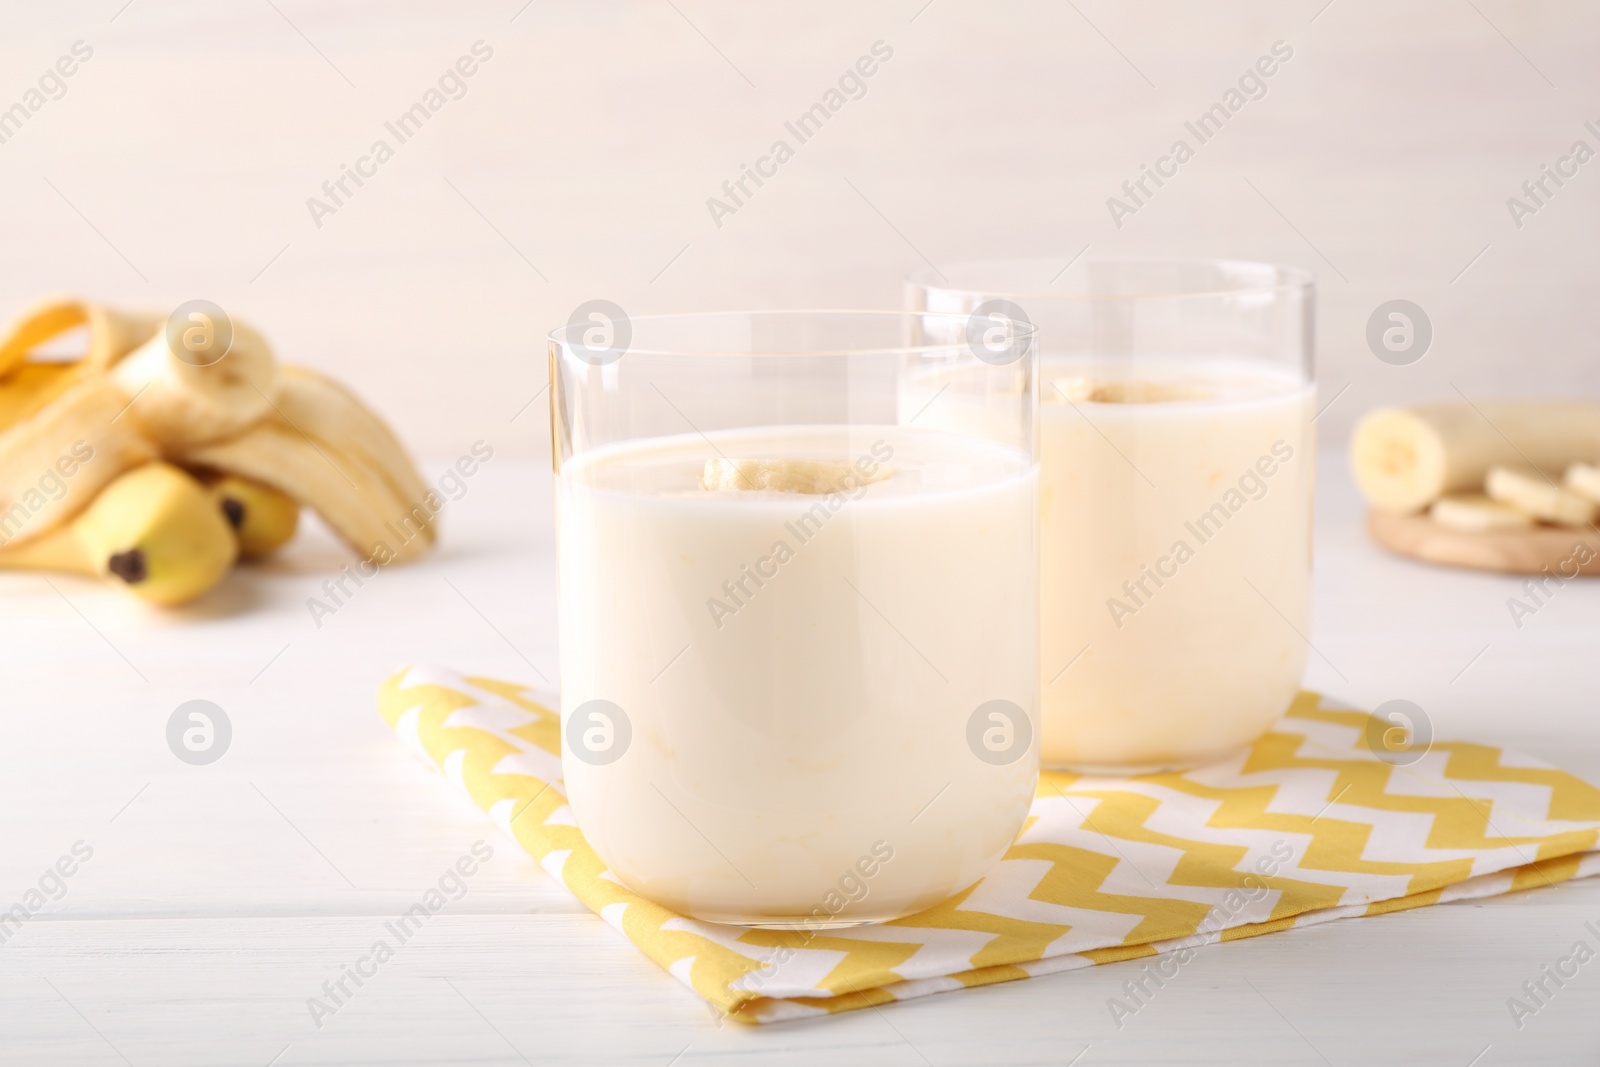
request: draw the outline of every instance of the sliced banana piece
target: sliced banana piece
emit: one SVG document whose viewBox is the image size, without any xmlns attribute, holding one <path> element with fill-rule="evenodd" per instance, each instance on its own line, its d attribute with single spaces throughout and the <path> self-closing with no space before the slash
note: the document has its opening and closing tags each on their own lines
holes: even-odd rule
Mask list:
<svg viewBox="0 0 1600 1067">
<path fill-rule="evenodd" d="M 271 413 L 270 397 L 275 387 L 276 360 L 263 337 L 245 323 L 232 320 L 232 346 L 216 362 L 196 363 L 172 351 L 164 329 L 114 365 L 109 375 L 131 403 L 129 415 L 145 433 L 169 454 L 238 434 Z"/>
<path fill-rule="evenodd" d="M 1594 520 L 1597 508 L 1596 503 L 1549 482 L 1537 470 L 1495 465 L 1488 470 L 1485 486 L 1487 496 L 1547 522 L 1567 526 L 1585 526 Z"/>
<path fill-rule="evenodd" d="M 1430 518 L 1441 526 L 1464 532 L 1491 532 L 1531 528 L 1535 521 L 1531 515 L 1479 493 L 1449 494 L 1434 502 L 1429 511 Z"/>
<path fill-rule="evenodd" d="M 718 458 L 706 460 L 701 480 L 701 488 L 710 491 L 771 491 L 813 495 L 854 490 L 857 486 L 881 481 L 893 476 L 894 468 L 887 464 L 878 464 L 871 474 L 864 474 L 850 461 L 771 458 Z"/>
<path fill-rule="evenodd" d="M 1053 382 L 1054 387 L 1043 394 L 1041 403 L 1063 398 L 1070 403 L 1129 404 L 1158 403 L 1209 398 L 1211 394 L 1205 389 L 1176 383 L 1135 379 L 1099 379 L 1091 377 L 1072 377 Z"/>
<path fill-rule="evenodd" d="M 381 565 L 409 559 L 422 553 L 434 541 L 433 512 L 427 501 L 407 501 L 396 493 L 389 481 L 367 464 L 339 454 L 328 442 L 319 442 L 275 419 L 263 421 L 234 438 L 197 446 L 182 454 L 183 464 L 241 475 L 272 486 L 316 511 L 356 553 Z"/>
<path fill-rule="evenodd" d="M 1600 467 L 1576 461 L 1567 467 L 1563 480 L 1563 485 L 1567 490 L 1596 503 L 1600 503 Z"/>
</svg>

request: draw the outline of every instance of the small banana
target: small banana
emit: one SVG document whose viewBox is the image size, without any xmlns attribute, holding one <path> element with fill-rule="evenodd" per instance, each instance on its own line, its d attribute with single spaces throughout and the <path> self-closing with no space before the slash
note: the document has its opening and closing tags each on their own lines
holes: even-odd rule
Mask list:
<svg viewBox="0 0 1600 1067">
<path fill-rule="evenodd" d="M 269 414 L 276 370 L 275 358 L 264 339 L 246 324 L 233 319 L 231 347 L 215 362 L 195 363 L 187 352 L 180 354 L 171 349 L 165 329 L 127 355 L 110 370 L 109 377 L 126 396 L 131 420 L 169 456 L 193 446 L 237 435 Z"/>
<path fill-rule="evenodd" d="M 1428 513 L 1433 521 L 1446 528 L 1466 532 L 1491 532 L 1531 528 L 1534 524 L 1533 516 L 1492 499 L 1483 494 L 1462 493 L 1447 495 L 1433 502 Z"/>
<path fill-rule="evenodd" d="M 25 545 L 0 549 L 0 567 L 59 570 L 121 580 L 131 591 L 151 603 L 168 606 L 186 602 L 209 590 L 225 575 L 239 551 L 234 535 L 210 494 L 184 471 L 158 460 L 121 475 L 105 488 L 76 519 Z"/>
<path fill-rule="evenodd" d="M 718 457 L 705 461 L 700 488 L 710 491 L 758 490 L 816 495 L 850 490 L 857 486 L 881 481 L 893 476 L 894 468 L 887 464 L 877 464 L 870 475 L 863 474 L 850 461 L 834 460 L 727 458 Z"/>
<path fill-rule="evenodd" d="M 202 479 L 237 538 L 241 557 L 247 559 L 261 558 L 275 551 L 293 537 L 298 526 L 299 506 L 294 499 L 277 489 L 255 480 L 232 474 Z"/>
<path fill-rule="evenodd" d="M 1563 485 L 1568 490 L 1591 501 L 1600 503 L 1600 467 L 1576 461 L 1568 467 L 1563 478 Z"/>
<path fill-rule="evenodd" d="M 1488 472 L 1484 489 L 1489 497 L 1547 522 L 1565 526 L 1584 526 L 1594 521 L 1597 507 L 1594 502 L 1550 483 L 1536 470 L 1495 465 Z"/>
</svg>

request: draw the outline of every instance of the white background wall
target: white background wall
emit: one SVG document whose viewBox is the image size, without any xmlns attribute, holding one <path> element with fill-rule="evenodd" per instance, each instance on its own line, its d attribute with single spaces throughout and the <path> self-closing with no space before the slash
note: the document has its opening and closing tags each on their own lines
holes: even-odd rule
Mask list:
<svg viewBox="0 0 1600 1067">
<path fill-rule="evenodd" d="M 317 364 L 347 379 L 388 414 L 420 454 L 450 456 L 481 436 L 512 454 L 548 449 L 543 402 L 510 423 L 545 380 L 542 334 L 584 300 L 606 296 L 633 312 L 765 306 L 895 306 L 902 275 L 924 263 L 993 256 L 1160 253 L 1264 258 L 1305 265 L 1320 276 L 1319 354 L 1325 401 L 1353 382 L 1320 424 L 1328 440 L 1342 440 L 1359 412 L 1381 402 L 1464 391 L 1598 392 L 1600 160 L 1592 162 L 1519 231 L 1505 201 L 1580 138 L 1600 149 L 1584 120 L 1600 120 L 1600 6 L 1575 0 L 1355 0 L 1227 3 L 920 0 L 740 4 L 718 0 L 515 0 L 319 4 L 303 0 L 76 0 L 46 5 L 7 1 L 0 16 L 0 107 L 8 106 L 80 38 L 95 55 L 0 151 L 0 304 L 6 313 L 51 290 L 168 306 L 203 295 L 265 329 L 285 360 Z M 1295 55 L 1244 110 L 1119 231 L 1104 203 L 1280 38 Z M 715 227 L 705 202 L 880 39 L 895 53 L 852 102 L 737 214 Z M 495 55 L 347 205 L 317 228 L 305 204 L 481 38 Z M 1381 365 L 1363 342 L 1371 309 L 1395 296 L 1421 303 L 1435 323 L 1434 349 L 1413 367 Z"/>
</svg>

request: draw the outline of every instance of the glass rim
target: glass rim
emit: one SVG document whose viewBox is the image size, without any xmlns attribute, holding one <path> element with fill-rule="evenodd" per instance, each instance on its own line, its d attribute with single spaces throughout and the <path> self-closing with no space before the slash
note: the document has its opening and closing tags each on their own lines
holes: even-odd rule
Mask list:
<svg viewBox="0 0 1600 1067">
<path fill-rule="evenodd" d="M 1316 275 L 1309 269 L 1266 261 L 1220 257 L 1178 256 L 1097 256 L 1071 261 L 1057 272 L 1058 278 L 1070 269 L 1095 263 L 1134 267 L 1218 267 L 1270 273 L 1273 280 L 1269 283 L 1186 290 L 1099 294 L 1067 290 L 1051 290 L 1048 283 L 1038 288 L 1012 288 L 962 285 L 939 280 L 944 274 L 935 266 L 920 268 L 906 276 L 905 282 L 922 290 L 1006 299 L 1097 302 L 1103 301 L 1174 300 L 1231 297 L 1311 290 L 1315 289 Z M 952 272 L 964 269 L 1009 269 L 1038 263 L 1041 275 L 1061 261 L 1057 258 L 1039 256 L 960 261 L 946 266 Z"/>
<path fill-rule="evenodd" d="M 692 321 L 730 321 L 764 318 L 800 320 L 809 318 L 840 319 L 858 318 L 873 322 L 942 320 L 947 323 L 970 325 L 976 313 L 895 308 L 812 308 L 792 309 L 762 309 L 660 313 L 626 317 L 630 326 L 641 323 L 686 323 Z M 911 355 L 945 351 L 963 347 L 960 337 L 949 341 L 884 345 L 870 341 L 858 347 L 770 350 L 753 347 L 737 348 L 698 347 L 692 344 L 658 345 L 639 345 L 629 342 L 625 347 L 626 354 L 662 357 L 749 357 L 772 358 L 857 357 Z M 985 321 L 1011 324 L 1010 343 L 1033 345 L 1041 331 L 1033 322 L 998 313 L 984 316 Z M 581 331 L 593 328 L 591 323 L 574 321 L 547 332 L 547 341 L 566 350 L 589 347 L 581 343 Z"/>
</svg>

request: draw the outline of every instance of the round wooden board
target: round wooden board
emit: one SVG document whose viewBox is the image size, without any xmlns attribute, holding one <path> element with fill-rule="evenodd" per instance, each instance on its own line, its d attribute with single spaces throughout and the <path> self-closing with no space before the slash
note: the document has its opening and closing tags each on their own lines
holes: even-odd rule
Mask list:
<svg viewBox="0 0 1600 1067">
<path fill-rule="evenodd" d="M 1368 531 L 1374 542 L 1397 554 L 1436 564 L 1510 573 L 1542 573 L 1547 567 L 1552 574 L 1568 578 L 1577 574 L 1600 576 L 1600 538 L 1594 530 L 1543 526 L 1526 530 L 1479 533 L 1460 532 L 1438 525 L 1424 514 L 1394 514 L 1374 510 L 1368 512 Z"/>
</svg>

